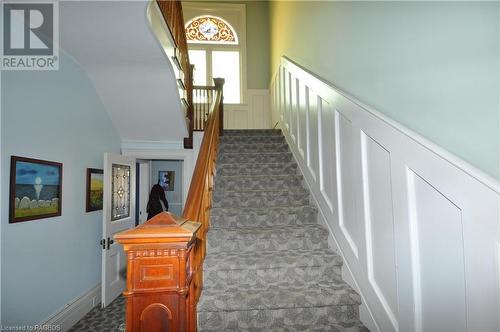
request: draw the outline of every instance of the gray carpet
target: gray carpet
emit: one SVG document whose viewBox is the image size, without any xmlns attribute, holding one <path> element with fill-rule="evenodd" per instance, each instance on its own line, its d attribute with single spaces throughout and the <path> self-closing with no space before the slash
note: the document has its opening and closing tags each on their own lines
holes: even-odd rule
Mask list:
<svg viewBox="0 0 500 332">
<path fill-rule="evenodd" d="M 204 288 L 198 307 L 198 324 L 201 331 L 368 331 L 360 322 L 358 310 L 361 298 L 341 278 L 342 259 L 328 249 L 327 230 L 316 223 L 316 208 L 310 204 L 309 193 L 302 184 L 302 177 L 283 137 L 279 130 L 227 130 L 221 139 L 211 214 L 211 225 L 207 240 L 207 255 L 204 265 Z"/>
<path fill-rule="evenodd" d="M 84 331 L 89 332 L 121 332 L 125 331 L 125 299 L 121 295 L 104 309 L 98 306 L 93 309 L 83 318 L 71 328 L 70 332 Z"/>
<path fill-rule="evenodd" d="M 221 140 L 211 214 L 211 228 L 207 236 L 207 255 L 204 265 L 204 289 L 198 305 L 198 323 L 200 331 L 335 331 L 364 332 L 369 331 L 360 323 L 358 310 L 360 298 L 341 278 L 342 258 L 328 249 L 326 230 L 316 223 L 317 209 L 309 203 L 309 194 L 302 184 L 302 177 L 280 131 L 276 130 L 249 130 L 245 131 L 226 131 Z M 95 308 L 73 327 L 71 331 L 123 331 L 125 306 L 122 296 L 105 309 Z"/>
</svg>

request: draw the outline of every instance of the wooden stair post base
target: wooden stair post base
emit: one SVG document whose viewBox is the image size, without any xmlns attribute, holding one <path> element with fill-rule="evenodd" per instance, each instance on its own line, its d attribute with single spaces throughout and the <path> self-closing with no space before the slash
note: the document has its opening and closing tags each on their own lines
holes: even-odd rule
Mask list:
<svg viewBox="0 0 500 332">
<path fill-rule="evenodd" d="M 194 280 L 197 269 L 194 253 L 194 249 L 197 241 L 196 234 L 201 225 L 197 222 L 187 221 L 168 212 L 163 212 L 134 229 L 125 231 L 116 235 L 115 239 L 124 246 L 124 250 L 127 256 L 127 285 L 124 294 L 126 298 L 126 332 L 135 332 L 196 331 L 196 293 Z"/>
</svg>

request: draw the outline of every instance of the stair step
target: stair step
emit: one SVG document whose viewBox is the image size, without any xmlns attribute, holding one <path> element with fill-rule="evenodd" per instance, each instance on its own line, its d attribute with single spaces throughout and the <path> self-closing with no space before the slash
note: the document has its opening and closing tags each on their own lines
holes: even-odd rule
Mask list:
<svg viewBox="0 0 500 332">
<path fill-rule="evenodd" d="M 217 163 L 240 163 L 244 164 L 253 163 L 251 164 L 260 163 L 266 163 L 289 162 L 294 161 L 293 156 L 291 152 L 250 152 L 246 152 L 230 153 L 229 152 L 219 153 L 219 155 Z"/>
<path fill-rule="evenodd" d="M 288 162 L 286 163 L 267 163 L 249 164 L 233 163 L 235 164 L 224 163 L 217 165 L 217 175 L 224 176 L 232 176 L 237 175 L 241 176 L 256 175 L 266 174 L 267 175 L 281 175 L 290 174 L 292 175 L 297 174 L 297 164 L 293 162 Z"/>
<path fill-rule="evenodd" d="M 278 283 L 285 282 L 295 285 L 309 286 L 313 287 L 319 284 L 326 286 L 330 284 L 333 278 L 341 279 L 341 271 L 340 267 L 322 266 L 314 266 L 316 267 L 293 268 L 283 268 L 263 269 L 253 270 L 249 269 L 229 270 L 211 270 L 204 272 L 204 289 L 211 288 L 216 288 L 238 286 L 242 289 L 254 289 L 258 287 L 264 287 L 270 285 L 277 285 Z"/>
<path fill-rule="evenodd" d="M 245 228 L 225 229 L 211 229 L 207 234 L 207 253 L 221 252 L 226 251 L 253 251 L 256 255 L 263 251 L 303 250 L 319 250 L 328 248 L 328 234 L 326 230 L 318 225 L 308 225 L 304 227 L 289 226 Z"/>
<path fill-rule="evenodd" d="M 251 310 L 225 311 L 203 311 L 198 313 L 199 331 L 204 332 L 234 331 L 243 332 L 258 332 L 262 331 L 271 332 L 284 332 L 306 331 L 323 332 L 327 331 L 336 332 L 370 332 L 358 321 L 359 310 L 357 306 L 349 305 L 340 305 L 338 306 L 312 307 L 289 308 L 283 309 Z"/>
<path fill-rule="evenodd" d="M 265 207 L 286 206 L 309 205 L 309 193 L 303 188 L 296 188 L 298 189 L 283 191 L 284 190 L 274 191 L 214 191 L 212 198 L 212 207 Z"/>
<path fill-rule="evenodd" d="M 280 129 L 247 129 L 243 130 L 224 130 L 223 134 L 223 138 L 225 136 L 270 136 L 277 135 L 282 136 L 282 133 Z"/>
<path fill-rule="evenodd" d="M 234 136 L 224 136 L 220 137 L 220 144 L 231 143 L 255 143 L 259 142 L 276 143 L 286 143 L 284 136 L 280 135 L 275 135 L 259 136 L 255 135 L 245 136 L 238 136 L 232 135 Z"/>
<path fill-rule="evenodd" d="M 234 153 L 244 153 L 255 152 L 253 153 L 262 152 L 289 152 L 288 145 L 284 143 L 226 143 L 219 146 L 219 153 L 231 152 Z"/>
<path fill-rule="evenodd" d="M 210 221 L 212 229 L 221 228 L 256 227 L 264 227 L 285 225 L 292 226 L 300 226 L 312 224 L 316 224 L 317 209 L 311 205 L 283 207 L 276 207 L 263 209 L 261 208 L 212 208 Z"/>
<path fill-rule="evenodd" d="M 204 296 L 200 298 L 198 305 L 198 312 L 209 311 L 257 310 L 264 310 L 284 308 L 300 308 L 330 306 L 352 305 L 356 306 L 360 304 L 361 300 L 358 294 L 346 283 L 340 279 L 332 279 L 328 285 L 321 283 L 314 283 L 307 285 L 297 285 L 284 282 L 263 287 L 258 287 L 254 288 L 241 286 L 229 286 L 222 288 L 207 288 L 203 290 Z"/>
<path fill-rule="evenodd" d="M 215 178 L 215 191 L 224 191 L 229 190 L 233 191 L 245 189 L 248 190 L 288 190 L 296 188 L 303 188 L 302 183 L 302 175 L 297 174 L 275 175 L 266 175 L 244 176 L 223 176 L 218 174 Z"/>
<path fill-rule="evenodd" d="M 205 258 L 204 271 L 215 270 L 224 270 L 239 269 L 243 268 L 248 269 L 298 268 L 302 267 L 325 266 L 341 266 L 343 262 L 341 257 L 333 252 L 329 249 L 317 250 L 269 251 L 260 252 L 257 256 L 254 252 L 237 252 L 215 253 Z"/>
</svg>

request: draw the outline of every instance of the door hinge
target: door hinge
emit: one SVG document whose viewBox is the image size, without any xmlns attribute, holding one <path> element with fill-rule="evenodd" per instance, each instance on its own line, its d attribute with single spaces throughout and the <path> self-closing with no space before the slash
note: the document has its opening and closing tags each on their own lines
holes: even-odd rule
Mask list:
<svg viewBox="0 0 500 332">
<path fill-rule="evenodd" d="M 101 239 L 100 241 L 100 245 L 101 245 L 103 250 L 107 249 L 106 248 L 106 239 Z"/>
</svg>

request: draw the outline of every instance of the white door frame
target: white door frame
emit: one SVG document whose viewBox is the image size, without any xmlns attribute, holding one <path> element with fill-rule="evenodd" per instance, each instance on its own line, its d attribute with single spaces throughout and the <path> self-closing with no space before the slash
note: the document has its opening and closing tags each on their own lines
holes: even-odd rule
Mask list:
<svg viewBox="0 0 500 332">
<path fill-rule="evenodd" d="M 137 207 L 139 211 L 139 224 L 144 223 L 147 219 L 147 204 L 149 196 L 149 192 L 151 187 L 151 160 L 143 160 L 142 161 L 138 161 L 139 165 L 139 192 L 137 193 L 139 196 L 139 206 Z"/>
<path fill-rule="evenodd" d="M 129 156 L 137 159 L 156 160 L 182 160 L 182 172 L 183 176 L 182 183 L 182 197 L 181 202 L 183 209 L 187 196 L 194 167 L 198 152 L 196 149 L 168 150 L 154 150 L 146 149 L 142 150 L 136 149 L 122 149 L 122 154 L 125 156 Z"/>
<path fill-rule="evenodd" d="M 136 159 L 132 157 L 115 154 L 104 153 L 104 174 L 103 178 L 104 182 L 103 195 L 103 220 L 102 225 L 103 229 L 101 242 L 102 260 L 101 293 L 101 306 L 105 307 L 109 304 L 125 290 L 126 280 L 126 258 L 122 246 L 114 241 L 114 235 L 125 230 L 130 229 L 135 227 L 135 220 L 136 216 L 135 212 L 136 182 Z M 113 164 L 125 165 L 130 167 L 130 171 L 129 178 L 130 182 L 129 195 L 130 201 L 129 216 L 115 221 L 111 221 L 111 216 L 112 176 L 111 172 Z"/>
</svg>

